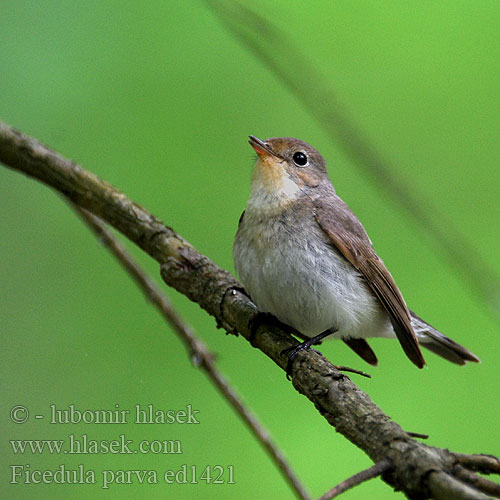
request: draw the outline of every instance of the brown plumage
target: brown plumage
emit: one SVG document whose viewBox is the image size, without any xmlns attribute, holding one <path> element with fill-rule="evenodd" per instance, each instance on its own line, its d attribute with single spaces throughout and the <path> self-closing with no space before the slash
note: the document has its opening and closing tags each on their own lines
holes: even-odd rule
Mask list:
<svg viewBox="0 0 500 500">
<path fill-rule="evenodd" d="M 315 215 L 319 225 L 328 236 L 331 242 L 348 261 L 365 277 L 366 281 L 388 313 L 397 337 L 409 359 L 419 368 L 425 367 L 425 361 L 422 355 L 417 338 L 412 327 L 410 313 L 402 296 L 394 280 L 382 261 L 375 252 L 369 238 L 361 224 L 343 201 L 335 193 L 330 193 L 328 197 L 320 196 L 314 200 Z"/>
<path fill-rule="evenodd" d="M 252 136 L 249 142 L 258 154 L 253 174 L 250 198 L 245 212 L 241 219 L 234 245 L 235 267 L 246 289 L 261 311 L 274 314 L 281 322 L 294 328 L 300 338 L 310 339 L 291 353 L 290 360 L 301 350 L 328 336 L 341 339 L 368 363 L 377 364 L 377 358 L 365 339 L 372 337 L 397 338 L 409 359 L 419 368 L 426 365 L 419 346 L 425 347 L 453 363 L 480 362 L 476 356 L 410 312 L 391 274 L 376 253 L 361 223 L 336 193 L 327 173 L 325 160 L 314 148 L 302 141 L 292 138 L 273 138 L 262 141 Z"/>
</svg>

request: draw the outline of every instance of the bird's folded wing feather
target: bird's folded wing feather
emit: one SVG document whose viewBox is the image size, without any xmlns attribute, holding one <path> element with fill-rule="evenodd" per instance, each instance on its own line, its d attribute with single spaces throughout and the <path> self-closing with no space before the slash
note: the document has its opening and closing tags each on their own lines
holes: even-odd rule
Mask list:
<svg viewBox="0 0 500 500">
<path fill-rule="evenodd" d="M 417 366 L 421 368 L 425 365 L 425 361 L 420 350 L 416 336 L 411 325 L 411 319 L 409 311 L 401 294 L 394 280 L 382 261 L 377 255 L 373 248 L 370 240 L 361 224 L 343 201 L 338 196 L 329 194 L 328 201 L 318 199 L 313 201 L 316 220 L 321 228 L 334 246 L 364 277 L 368 284 L 387 311 L 398 339 L 409 359 Z"/>
</svg>

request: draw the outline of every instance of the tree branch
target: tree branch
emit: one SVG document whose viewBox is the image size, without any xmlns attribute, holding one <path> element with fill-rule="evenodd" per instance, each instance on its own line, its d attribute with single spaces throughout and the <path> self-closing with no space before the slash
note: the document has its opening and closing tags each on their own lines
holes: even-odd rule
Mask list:
<svg viewBox="0 0 500 500">
<path fill-rule="evenodd" d="M 111 224 L 161 264 L 161 274 L 164 281 L 197 303 L 217 320 L 217 325 L 232 333 L 240 332 L 247 341 L 250 337 L 250 325 L 257 315 L 257 308 L 244 293 L 241 286 L 235 278 L 199 253 L 184 239 L 144 209 L 131 201 L 121 192 L 33 139 L 0 123 L 0 161 L 10 167 L 37 179 L 66 195 L 70 200 Z M 355 386 L 350 379 L 316 352 L 301 352 L 293 366 L 292 379 L 294 388 L 309 399 L 327 421 L 355 445 L 361 449 L 376 463 L 386 460 L 394 467 L 382 476 L 385 481 L 411 498 L 427 498 L 431 496 L 439 500 L 452 497 L 460 488 L 461 495 L 452 498 L 485 499 L 484 493 L 456 477 L 455 465 L 459 462 L 463 467 L 467 467 L 464 456 L 457 456 L 447 450 L 431 447 L 412 438 L 371 401 L 368 395 Z M 255 332 L 254 344 L 282 369 L 286 368 L 286 358 L 279 356 L 282 350 L 297 343 L 285 329 L 273 323 L 262 323 Z"/>
</svg>

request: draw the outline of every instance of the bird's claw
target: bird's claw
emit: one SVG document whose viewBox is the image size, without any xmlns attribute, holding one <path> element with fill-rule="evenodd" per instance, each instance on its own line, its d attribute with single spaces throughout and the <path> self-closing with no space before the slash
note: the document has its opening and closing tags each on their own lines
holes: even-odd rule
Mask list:
<svg viewBox="0 0 500 500">
<path fill-rule="evenodd" d="M 322 353 L 316 350 L 311 348 L 311 344 L 308 340 L 295 346 L 292 346 L 284 349 L 280 352 L 280 356 L 288 355 L 288 360 L 286 370 L 286 376 L 289 381 L 291 379 L 293 364 L 296 357 L 299 353 L 305 350 L 310 350 L 322 356 Z"/>
</svg>

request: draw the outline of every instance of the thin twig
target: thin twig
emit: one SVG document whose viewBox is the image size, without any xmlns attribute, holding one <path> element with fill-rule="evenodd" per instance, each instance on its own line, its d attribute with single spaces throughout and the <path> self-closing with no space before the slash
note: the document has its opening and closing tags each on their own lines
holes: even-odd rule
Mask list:
<svg viewBox="0 0 500 500">
<path fill-rule="evenodd" d="M 195 365 L 201 367 L 223 396 L 236 411 L 240 417 L 262 445 L 296 494 L 298 498 L 306 500 L 311 498 L 269 435 L 249 409 L 245 406 L 240 398 L 215 365 L 214 356 L 175 310 L 167 298 L 132 258 L 128 252 L 118 241 L 101 220 L 86 210 L 70 203 L 76 212 L 91 230 L 96 234 L 99 239 L 110 251 L 134 280 L 154 306 L 158 309 L 180 339 L 186 346 Z"/>
<path fill-rule="evenodd" d="M 467 468 L 473 470 L 486 474 L 491 474 L 493 473 L 500 474 L 500 459 L 496 457 L 491 455 L 481 454 L 467 454 L 453 453 L 454 456 L 458 463 Z"/>
<path fill-rule="evenodd" d="M 391 463 L 387 460 L 382 460 L 371 467 L 356 474 L 346 479 L 328 491 L 319 498 L 319 500 L 329 500 L 334 498 L 348 490 L 378 476 L 392 468 Z"/>
<path fill-rule="evenodd" d="M 492 481 L 486 478 L 481 477 L 470 471 L 461 466 L 457 466 L 454 471 L 456 476 L 457 477 L 470 484 L 477 489 L 495 497 L 496 498 L 500 498 L 500 484 Z"/>
<path fill-rule="evenodd" d="M 498 305 L 500 293 L 500 278 L 496 272 L 483 258 L 468 239 L 431 200 L 396 175 L 402 169 L 393 165 L 377 150 L 341 103 L 332 89 L 332 85 L 299 49 L 288 35 L 260 13 L 233 0 L 205 0 L 222 24 L 274 74 L 304 106 L 336 143 L 340 145 L 369 178 L 376 182 L 379 187 L 387 192 L 417 223 L 417 227 L 423 228 L 437 247 L 447 256 L 461 277 L 466 279 L 469 285 L 467 289 L 474 289 L 499 319 L 500 311 Z M 297 67 L 302 75 L 307 75 L 306 79 L 297 76 Z"/>
<path fill-rule="evenodd" d="M 336 365 L 336 368 L 340 371 L 344 372 L 353 373 L 361 376 L 367 378 L 371 378 L 371 375 L 363 371 L 345 366 L 341 365 Z"/>
<path fill-rule="evenodd" d="M 409 431 L 407 431 L 407 434 L 412 437 L 415 438 L 417 438 L 425 440 L 429 438 L 429 435 L 427 434 L 420 433 Z"/>
<path fill-rule="evenodd" d="M 432 499 L 439 500 L 492 500 L 491 497 L 486 495 L 451 475 L 441 470 L 442 471 L 432 471 L 429 475 L 428 480 L 428 484 Z"/>
</svg>

